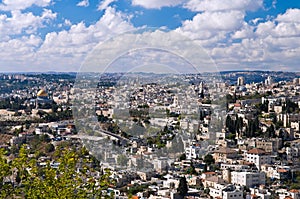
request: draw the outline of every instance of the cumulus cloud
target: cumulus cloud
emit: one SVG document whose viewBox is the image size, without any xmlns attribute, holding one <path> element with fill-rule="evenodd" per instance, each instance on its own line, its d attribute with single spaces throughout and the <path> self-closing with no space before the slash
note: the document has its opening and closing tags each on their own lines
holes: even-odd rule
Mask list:
<svg viewBox="0 0 300 199">
<path fill-rule="evenodd" d="M 258 18 L 248 22 L 245 19 L 246 13 L 263 7 L 262 0 L 177 0 L 153 1 L 139 0 L 132 0 L 132 5 L 153 9 L 159 9 L 166 6 L 182 6 L 195 12 L 193 18 L 183 21 L 181 26 L 175 30 L 204 47 L 221 69 L 255 68 L 259 69 L 266 65 L 282 67 L 299 69 L 300 39 L 300 9 L 289 9 L 280 15 L 262 19 Z M 96 44 L 121 33 L 135 28 L 129 21 L 127 16 L 123 13 L 110 6 L 116 0 L 104 0 L 98 4 L 98 10 L 105 10 L 104 15 L 97 21 L 89 26 L 84 22 L 73 24 L 67 19 L 61 22 L 61 28 L 68 26 L 65 30 L 46 33 L 44 40 L 37 35 L 39 28 L 44 27 L 56 18 L 57 14 L 48 9 L 44 9 L 39 15 L 23 11 L 32 5 L 46 7 L 51 4 L 51 0 L 5 0 L 0 5 L 0 9 L 9 12 L 5 14 L 0 14 L 0 42 L 1 70 L 4 66 L 21 68 L 25 65 L 36 66 L 36 70 L 50 70 L 58 69 L 63 70 L 76 71 L 83 60 Z M 59 62 L 59 66 L 52 65 Z"/>
<path fill-rule="evenodd" d="M 132 0 L 132 5 L 137 6 L 141 6 L 148 9 L 159 9 L 163 7 L 171 7 L 179 5 L 187 1 L 185 0 L 150 0 L 152 1 L 146 0 Z"/>
<path fill-rule="evenodd" d="M 51 63 L 59 62 L 69 70 L 76 70 L 87 54 L 89 52 L 93 49 L 96 44 L 109 38 L 132 29 L 134 28 L 126 19 L 123 13 L 116 11 L 113 7 L 108 7 L 105 11 L 104 15 L 94 24 L 88 26 L 83 22 L 76 24 L 72 25 L 68 31 L 64 30 L 59 32 L 52 32 L 47 34 L 44 41 L 41 46 L 37 51 L 37 60 L 36 64 L 42 64 L 47 65 L 53 67 Z"/>
<path fill-rule="evenodd" d="M 190 0 L 183 6 L 193 11 L 219 11 L 236 10 L 240 10 L 238 11 L 244 10 L 248 10 L 253 11 L 263 6 L 263 0 L 221 0 L 223 1 L 217 0 Z"/>
<path fill-rule="evenodd" d="M 289 9 L 283 14 L 278 15 L 274 20 L 269 20 L 269 21 L 258 24 L 256 32 L 256 35 L 262 37 L 266 37 L 270 35 L 274 37 L 289 37 L 300 36 L 300 9 Z"/>
<path fill-rule="evenodd" d="M 300 23 L 300 9 L 289 9 L 283 14 L 281 14 L 277 16 L 276 21 L 283 22 L 293 22 Z"/>
<path fill-rule="evenodd" d="M 31 66 L 32 63 L 33 65 L 33 61 L 35 58 L 35 49 L 39 47 L 43 40 L 39 37 L 34 35 L 30 35 L 28 36 L 23 36 L 20 38 L 18 38 L 0 42 L 0 46 L 1 52 L 0 51 L 1 61 L 1 68 L 2 70 L 11 71 L 25 71 L 27 66 Z M 36 68 L 36 71 L 38 71 L 38 68 Z"/>
<path fill-rule="evenodd" d="M 44 10 L 40 16 L 36 16 L 32 13 L 30 12 L 26 13 L 22 13 L 20 10 L 11 11 L 11 16 L 9 16 L 5 14 L 0 15 L 0 23 L 2 24 L 0 30 L 0 35 L 2 39 L 6 39 L 10 37 L 12 35 L 17 35 L 23 33 L 31 34 L 36 32 L 38 28 L 42 27 L 50 20 L 52 20 L 56 18 L 56 13 L 53 13 L 51 10 L 45 9 Z"/>
<path fill-rule="evenodd" d="M 194 40 L 205 48 L 221 69 L 237 69 L 238 67 L 242 69 L 248 68 L 265 69 L 264 67 L 270 65 L 275 70 L 280 69 L 284 66 L 281 70 L 293 68 L 299 70 L 297 64 L 300 60 L 298 55 L 300 43 L 300 9 L 289 9 L 284 13 L 264 20 L 259 18 L 248 22 L 245 21 L 245 11 L 250 8 L 243 7 L 251 1 L 237 1 L 235 6 L 233 2 L 231 6 L 219 4 L 215 5 L 203 5 L 196 10 L 202 10 L 190 20 L 183 21 L 182 26 L 175 30 Z M 250 9 L 254 9 L 262 5 L 260 4 Z M 199 2 L 209 2 L 204 0 Z M 216 0 L 211 0 L 210 3 Z M 241 8 L 240 10 L 236 8 Z"/>
<path fill-rule="evenodd" d="M 244 10 L 253 11 L 258 9 L 259 8 L 263 7 L 263 0 L 221 0 L 223 1 L 217 0 L 150 0 L 152 1 L 146 0 L 132 0 L 132 5 L 136 6 L 140 6 L 149 9 L 159 9 L 163 7 L 167 7 L 182 6 L 183 4 L 183 7 L 195 12 L 210 11 L 216 11 L 237 10 Z"/>
<path fill-rule="evenodd" d="M 89 5 L 89 0 L 83 0 L 79 2 L 76 4 L 76 5 L 80 7 L 88 7 Z"/>
<path fill-rule="evenodd" d="M 242 25 L 241 29 L 237 30 L 238 31 L 233 32 L 231 38 L 234 39 L 252 38 L 254 35 L 254 27 L 249 25 L 248 23 L 244 22 L 243 23 L 243 27 Z"/>
<path fill-rule="evenodd" d="M 222 1 L 218 0 L 188 0 L 183 6 L 186 8 L 196 12 L 198 12 L 191 20 L 187 20 L 182 22 L 182 26 L 176 30 L 191 38 L 199 41 L 201 45 L 208 46 L 216 46 L 220 44 L 228 42 L 230 43 L 230 39 L 240 39 L 255 35 L 253 34 L 253 29 L 244 19 L 247 11 L 253 11 L 259 8 L 263 7 L 263 0 L 226 0 Z"/>
<path fill-rule="evenodd" d="M 23 10 L 30 7 L 34 5 L 37 6 L 41 7 L 45 7 L 51 4 L 52 0 L 3 0 L 1 4 L 0 2 L 0 10 L 8 11 L 13 10 Z"/>
<path fill-rule="evenodd" d="M 69 26 L 73 25 L 72 24 L 70 20 L 66 19 L 64 21 L 64 25 Z"/>
<path fill-rule="evenodd" d="M 215 47 L 210 50 L 212 57 L 221 69 L 234 69 L 244 69 L 248 68 L 251 70 L 255 69 L 280 70 L 294 70 L 298 71 L 299 56 L 296 54 L 299 53 L 299 44 L 300 46 L 299 38 L 295 37 L 283 38 L 276 38 L 269 36 L 265 38 L 248 38 L 242 39 L 242 41 L 238 43 L 232 43 L 225 46 L 219 47 Z M 286 68 L 282 68 L 283 65 Z M 271 68 L 266 68 L 268 66 Z"/>
<path fill-rule="evenodd" d="M 103 2 L 102 0 L 98 6 L 98 10 L 106 10 L 104 9 L 108 8 L 108 6 L 112 3 L 116 1 L 117 0 L 103 0 Z"/>
<path fill-rule="evenodd" d="M 98 43 L 116 35 L 134 28 L 127 20 L 123 13 L 116 11 L 113 7 L 108 7 L 103 15 L 95 24 L 87 25 L 83 22 L 77 24 L 71 25 L 69 30 L 64 30 L 57 32 L 53 32 L 47 33 L 44 40 L 33 34 L 16 39 L 9 39 L 5 41 L 0 41 L 0 53 L 1 60 L 0 65 L 3 66 L 0 70 L 12 70 L 26 66 L 31 66 L 28 70 L 45 71 L 49 70 L 66 71 L 74 71 L 78 70 L 79 65 L 83 60 L 87 53 L 91 51 L 94 47 Z M 13 15 L 16 19 L 23 18 L 23 24 L 32 24 L 33 20 L 35 24 L 43 25 L 32 14 L 28 16 L 18 16 L 23 14 L 19 12 Z M 19 32 L 25 29 L 29 29 L 28 25 L 23 25 L 17 24 L 19 20 L 15 20 L 14 26 L 10 25 L 10 29 L 15 28 L 14 32 Z M 39 19 L 48 16 L 46 10 L 44 15 L 39 16 Z M 1 15 L 0 19 L 4 20 L 9 17 Z M 25 17 L 28 22 L 24 23 Z M 54 64 L 59 62 L 59 66 Z M 67 20 L 66 23 L 70 24 Z"/>
<path fill-rule="evenodd" d="M 210 45 L 226 38 L 227 34 L 233 31 L 240 29 L 243 25 L 244 12 L 236 11 L 232 11 L 220 12 L 209 12 L 199 13 L 192 18 L 194 19 L 184 21 L 181 27 L 175 30 L 187 36 L 192 39 L 202 40 L 202 44 L 206 45 Z"/>
</svg>

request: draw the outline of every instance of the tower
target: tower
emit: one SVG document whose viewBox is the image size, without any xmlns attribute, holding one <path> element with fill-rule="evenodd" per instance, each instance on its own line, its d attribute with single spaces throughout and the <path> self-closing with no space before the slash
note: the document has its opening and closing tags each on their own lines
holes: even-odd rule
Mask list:
<svg viewBox="0 0 300 199">
<path fill-rule="evenodd" d="M 177 95 L 175 96 L 174 97 L 173 105 L 176 107 L 180 106 L 179 105 L 179 100 Z"/>
<path fill-rule="evenodd" d="M 268 85 L 272 85 L 274 82 L 273 78 L 270 76 L 269 75 L 265 81 L 265 84 Z"/>
<path fill-rule="evenodd" d="M 200 98 L 204 98 L 204 83 L 202 80 L 199 85 L 199 96 Z"/>
<path fill-rule="evenodd" d="M 237 82 L 237 86 L 243 86 L 245 84 L 245 80 L 244 77 L 238 77 Z"/>
</svg>

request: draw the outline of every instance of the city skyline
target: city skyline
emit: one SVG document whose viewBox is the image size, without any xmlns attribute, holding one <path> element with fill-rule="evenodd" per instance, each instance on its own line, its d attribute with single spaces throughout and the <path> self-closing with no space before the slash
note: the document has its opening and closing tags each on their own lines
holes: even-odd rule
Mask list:
<svg viewBox="0 0 300 199">
<path fill-rule="evenodd" d="M 3 0 L 0 4 L 1 37 L 0 42 L 0 53 L 1 59 L 0 64 L 1 72 L 45 72 L 49 71 L 66 72 L 70 71 L 77 72 L 88 53 L 92 51 L 96 45 L 125 32 L 146 27 L 164 28 L 181 34 L 203 47 L 203 48 L 216 64 L 220 71 L 242 70 L 299 71 L 298 63 L 300 50 L 299 46 L 300 24 L 300 2 L 288 2 L 281 0 L 244 0 L 238 1 L 228 0 L 224 1 L 216 0 L 170 0 L 160 1 L 132 0 L 123 1 L 111 0 L 96 1 L 80 0 L 76 1 L 32 0 L 24 2 L 20 1 Z"/>
</svg>

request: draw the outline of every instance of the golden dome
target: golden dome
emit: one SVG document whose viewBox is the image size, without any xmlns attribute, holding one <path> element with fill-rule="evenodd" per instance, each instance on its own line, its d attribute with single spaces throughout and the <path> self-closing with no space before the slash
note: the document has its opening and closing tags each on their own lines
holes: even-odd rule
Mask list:
<svg viewBox="0 0 300 199">
<path fill-rule="evenodd" d="M 47 92 L 43 89 L 41 89 L 37 94 L 38 97 L 48 97 L 48 96 Z"/>
</svg>

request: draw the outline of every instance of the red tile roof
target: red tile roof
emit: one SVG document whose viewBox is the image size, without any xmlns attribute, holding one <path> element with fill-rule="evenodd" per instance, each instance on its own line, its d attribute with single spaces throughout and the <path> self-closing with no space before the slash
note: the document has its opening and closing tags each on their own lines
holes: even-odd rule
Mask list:
<svg viewBox="0 0 300 199">
<path fill-rule="evenodd" d="M 237 107 L 241 107 L 241 104 L 239 103 L 235 103 L 234 106 Z"/>
<path fill-rule="evenodd" d="M 251 154 L 259 154 L 257 155 L 261 154 L 265 154 L 266 152 L 264 150 L 256 148 L 250 150 L 246 153 Z"/>
<path fill-rule="evenodd" d="M 299 193 L 300 191 L 296 189 L 293 189 L 288 192 L 295 193 Z"/>
<path fill-rule="evenodd" d="M 278 169 L 277 171 L 280 173 L 284 173 L 289 172 L 287 170 L 283 169 Z"/>
<path fill-rule="evenodd" d="M 237 153 L 237 152 L 229 148 L 221 148 L 218 150 L 214 151 L 214 153 L 228 154 L 232 154 Z"/>
<path fill-rule="evenodd" d="M 208 174 L 215 174 L 215 172 L 206 172 L 202 173 L 207 175 Z"/>
</svg>

